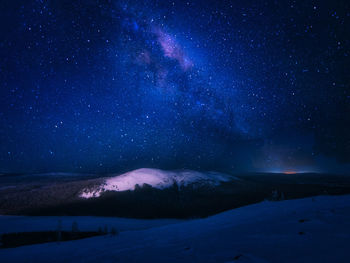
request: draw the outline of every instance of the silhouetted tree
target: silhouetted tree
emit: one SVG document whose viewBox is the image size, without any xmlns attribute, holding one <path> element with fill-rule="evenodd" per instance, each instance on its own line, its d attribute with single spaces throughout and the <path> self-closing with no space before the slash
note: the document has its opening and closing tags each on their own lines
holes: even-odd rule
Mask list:
<svg viewBox="0 0 350 263">
<path fill-rule="evenodd" d="M 57 233 L 57 240 L 58 242 L 61 241 L 62 237 L 62 221 L 60 220 L 58 220 L 58 223 L 56 231 Z"/>
<path fill-rule="evenodd" d="M 119 234 L 115 227 L 112 227 L 111 230 L 111 235 L 113 235 L 114 236 Z"/>
<path fill-rule="evenodd" d="M 72 224 L 72 232 L 75 233 L 79 232 L 78 225 L 78 224 L 75 220 Z"/>
</svg>

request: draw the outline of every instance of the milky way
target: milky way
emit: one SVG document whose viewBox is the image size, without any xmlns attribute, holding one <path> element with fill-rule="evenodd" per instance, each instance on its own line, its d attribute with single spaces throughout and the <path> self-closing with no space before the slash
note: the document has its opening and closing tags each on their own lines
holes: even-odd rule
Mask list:
<svg viewBox="0 0 350 263">
<path fill-rule="evenodd" d="M 144 167 L 171 169 L 187 168 L 230 172 L 241 171 L 346 171 L 350 160 L 349 57 L 350 8 L 346 1 L 220 1 L 117 1 L 10 1 L 1 4 L 0 77 L 2 87 L 0 91 L 0 172 L 118 172 Z"/>
</svg>

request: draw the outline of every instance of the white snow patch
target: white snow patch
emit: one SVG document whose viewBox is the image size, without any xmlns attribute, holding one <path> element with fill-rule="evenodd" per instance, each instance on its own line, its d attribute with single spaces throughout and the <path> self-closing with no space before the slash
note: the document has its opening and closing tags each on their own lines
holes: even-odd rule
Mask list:
<svg viewBox="0 0 350 263">
<path fill-rule="evenodd" d="M 99 197 L 103 191 L 119 191 L 134 190 L 136 185 L 143 186 L 141 185 L 148 184 L 155 188 L 160 189 L 171 187 L 175 183 L 180 186 L 186 186 L 193 183 L 200 185 L 208 185 L 217 186 L 223 182 L 227 182 L 233 180 L 239 180 L 238 178 L 228 175 L 215 172 L 206 172 L 206 173 L 194 171 L 165 171 L 157 169 L 141 168 L 127 173 L 106 179 L 104 183 L 95 189 L 84 189 L 80 196 L 81 197 L 86 198 Z"/>
</svg>

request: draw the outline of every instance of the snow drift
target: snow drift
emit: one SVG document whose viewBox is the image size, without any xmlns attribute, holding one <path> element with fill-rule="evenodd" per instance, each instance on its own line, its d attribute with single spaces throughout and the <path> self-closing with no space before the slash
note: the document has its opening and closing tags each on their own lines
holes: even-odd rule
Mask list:
<svg viewBox="0 0 350 263">
<path fill-rule="evenodd" d="M 195 171 L 165 171 L 157 169 L 141 168 L 124 174 L 108 178 L 99 186 L 93 189 L 84 189 L 80 195 L 80 197 L 86 198 L 99 197 L 103 191 L 121 191 L 134 190 L 137 185 L 142 186 L 146 184 L 158 189 L 162 189 L 170 187 L 175 183 L 180 186 L 187 186 L 191 184 L 216 186 L 223 182 L 227 182 L 233 180 L 240 180 L 232 176 L 215 172 L 208 172 L 204 173 Z"/>
<path fill-rule="evenodd" d="M 179 262 L 186 263 L 199 262 L 212 263 L 237 262 L 264 263 L 326 262 L 349 263 L 350 211 L 350 195 L 345 196 L 320 196 L 310 198 L 277 202 L 264 202 L 231 210 L 205 219 L 198 219 L 182 221 L 146 220 L 94 217 L 24 217 L 0 216 L 0 231 L 18 231 L 51 230 L 56 228 L 58 219 L 62 219 L 63 229 L 70 229 L 75 220 L 81 230 L 96 230 L 100 226 L 108 225 L 108 228 L 114 227 L 121 232 L 118 236 L 103 236 L 64 242 L 53 242 L 0 250 L 0 263 L 44 262 L 57 263 L 63 262 L 72 263 L 83 262 L 87 263 L 106 262 L 161 262 L 174 263 Z"/>
</svg>

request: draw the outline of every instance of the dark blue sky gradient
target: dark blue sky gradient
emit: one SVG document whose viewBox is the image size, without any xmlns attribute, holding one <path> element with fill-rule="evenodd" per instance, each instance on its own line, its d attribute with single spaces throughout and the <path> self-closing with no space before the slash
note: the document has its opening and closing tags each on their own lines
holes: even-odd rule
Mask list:
<svg viewBox="0 0 350 263">
<path fill-rule="evenodd" d="M 344 172 L 350 167 L 350 76 L 349 72 L 350 60 L 350 5 L 348 1 L 137 1 L 42 1 L 2 1 L 0 5 L 0 172 L 117 172 L 143 167 L 170 169 L 186 168 L 235 172 L 244 171 L 323 171 Z"/>
</svg>

